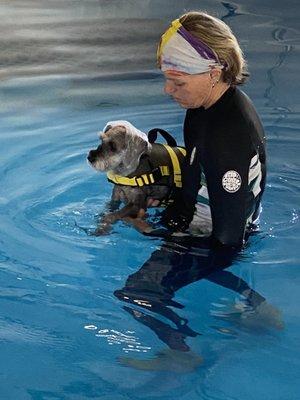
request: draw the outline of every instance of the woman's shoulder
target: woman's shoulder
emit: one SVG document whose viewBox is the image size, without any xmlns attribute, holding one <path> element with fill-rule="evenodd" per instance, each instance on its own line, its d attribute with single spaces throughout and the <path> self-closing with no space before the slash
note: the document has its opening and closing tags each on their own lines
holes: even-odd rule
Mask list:
<svg viewBox="0 0 300 400">
<path fill-rule="evenodd" d="M 215 131 L 222 135 L 225 131 L 232 134 L 236 132 L 244 132 L 244 134 L 254 131 L 263 131 L 261 121 L 253 103 L 247 94 L 242 90 L 237 87 L 229 87 L 222 97 L 213 105 L 209 109 L 205 109 L 202 107 L 195 109 L 188 109 L 186 113 L 185 126 L 190 131 L 194 128 L 198 130 L 203 128 L 209 131 L 212 136 Z"/>
<path fill-rule="evenodd" d="M 240 120 L 242 124 L 247 125 L 252 133 L 256 132 L 260 135 L 264 135 L 264 131 L 262 123 L 258 113 L 254 104 L 248 95 L 243 91 L 239 89 L 236 89 L 235 105 L 237 113 L 236 114 Z"/>
<path fill-rule="evenodd" d="M 234 111 L 234 108 L 240 115 L 241 117 L 249 119 L 259 119 L 258 113 L 254 104 L 250 97 L 242 90 L 238 88 L 235 88 L 234 94 L 232 97 L 232 103 L 231 105 Z"/>
</svg>

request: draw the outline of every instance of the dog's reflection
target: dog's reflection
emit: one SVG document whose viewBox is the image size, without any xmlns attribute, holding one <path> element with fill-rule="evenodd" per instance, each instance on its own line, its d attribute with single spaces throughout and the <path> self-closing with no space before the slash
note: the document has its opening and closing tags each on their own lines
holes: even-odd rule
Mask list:
<svg viewBox="0 0 300 400">
<path fill-rule="evenodd" d="M 250 287 L 244 280 L 225 269 L 230 266 L 237 255 L 235 250 L 222 249 L 216 250 L 209 249 L 205 246 L 168 241 L 160 249 L 155 251 L 139 270 L 128 277 L 124 287 L 114 293 L 117 298 L 125 302 L 133 304 L 138 307 L 122 307 L 138 321 L 151 329 L 158 337 L 162 341 L 171 349 L 183 352 L 191 350 L 185 341 L 186 337 L 194 337 L 200 334 L 188 326 L 188 321 L 180 316 L 173 310 L 184 308 L 181 304 L 173 300 L 176 291 L 189 284 L 204 278 L 244 296 L 249 307 L 256 309 L 266 303 L 264 297 Z M 171 325 L 155 317 L 156 313 L 173 323 Z"/>
</svg>

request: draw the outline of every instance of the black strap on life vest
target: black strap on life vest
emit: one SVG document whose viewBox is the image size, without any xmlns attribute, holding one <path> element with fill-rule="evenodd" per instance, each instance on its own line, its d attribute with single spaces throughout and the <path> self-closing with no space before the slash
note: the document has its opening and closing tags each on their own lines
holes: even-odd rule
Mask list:
<svg viewBox="0 0 300 400">
<path fill-rule="evenodd" d="M 167 144 L 172 147 L 177 147 L 177 143 L 176 141 L 170 133 L 160 128 L 152 128 L 148 133 L 148 139 L 150 143 L 155 143 L 158 133 L 160 133 L 164 139 L 165 139 Z"/>
</svg>

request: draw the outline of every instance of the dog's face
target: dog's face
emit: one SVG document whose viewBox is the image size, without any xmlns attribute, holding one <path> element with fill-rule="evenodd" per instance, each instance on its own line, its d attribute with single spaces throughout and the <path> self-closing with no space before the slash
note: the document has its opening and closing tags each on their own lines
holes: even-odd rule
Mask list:
<svg viewBox="0 0 300 400">
<path fill-rule="evenodd" d="M 102 142 L 97 149 L 90 151 L 87 158 L 89 162 L 96 170 L 106 172 L 111 171 L 116 174 L 125 176 L 130 174 L 137 168 L 142 154 L 147 152 L 149 147 L 149 143 L 141 137 L 128 132 L 124 126 L 116 126 L 114 127 L 108 126 L 105 132 L 100 132 L 100 138 Z"/>
</svg>

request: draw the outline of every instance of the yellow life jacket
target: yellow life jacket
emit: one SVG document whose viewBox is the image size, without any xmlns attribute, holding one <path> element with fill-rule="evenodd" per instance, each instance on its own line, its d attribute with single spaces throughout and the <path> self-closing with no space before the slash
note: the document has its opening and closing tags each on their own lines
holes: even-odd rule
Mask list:
<svg viewBox="0 0 300 400">
<path fill-rule="evenodd" d="M 172 147 L 166 144 L 154 143 L 153 142 L 150 154 L 142 156 L 138 168 L 133 173 L 128 176 L 117 175 L 111 172 L 107 172 L 107 179 L 115 184 L 136 187 L 142 187 L 142 186 L 155 184 L 160 185 L 174 185 L 179 188 L 182 188 L 181 171 L 181 166 L 187 151 L 182 147 Z"/>
</svg>

